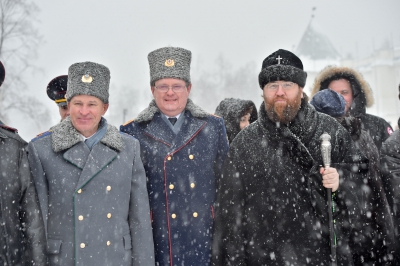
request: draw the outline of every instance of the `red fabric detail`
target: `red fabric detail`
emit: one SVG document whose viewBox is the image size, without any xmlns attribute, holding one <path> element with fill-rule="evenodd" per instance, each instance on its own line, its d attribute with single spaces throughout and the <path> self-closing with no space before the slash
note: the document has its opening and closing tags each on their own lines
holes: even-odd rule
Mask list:
<svg viewBox="0 0 400 266">
<path fill-rule="evenodd" d="M 18 133 L 18 130 L 15 128 L 10 127 L 5 125 L 0 125 L 0 127 L 12 132 Z"/>
</svg>

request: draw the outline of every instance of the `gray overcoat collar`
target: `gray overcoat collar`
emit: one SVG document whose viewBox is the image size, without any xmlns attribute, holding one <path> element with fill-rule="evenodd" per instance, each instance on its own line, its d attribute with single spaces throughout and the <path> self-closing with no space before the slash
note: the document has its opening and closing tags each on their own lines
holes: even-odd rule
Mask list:
<svg viewBox="0 0 400 266">
<path fill-rule="evenodd" d="M 54 152 L 59 152 L 70 148 L 76 144 L 83 141 L 80 133 L 73 126 L 69 116 L 58 124 L 52 128 L 52 147 Z M 104 137 L 99 141 L 109 147 L 117 151 L 121 151 L 123 148 L 123 143 L 122 138 L 117 128 L 113 126 L 108 124 L 107 131 Z"/>
</svg>

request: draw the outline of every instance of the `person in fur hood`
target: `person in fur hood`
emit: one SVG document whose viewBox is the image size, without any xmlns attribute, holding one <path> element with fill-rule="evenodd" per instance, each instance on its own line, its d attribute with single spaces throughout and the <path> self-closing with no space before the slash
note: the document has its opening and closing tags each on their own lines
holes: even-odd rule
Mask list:
<svg viewBox="0 0 400 266">
<path fill-rule="evenodd" d="M 299 58 L 291 52 L 281 49 L 267 57 L 263 62 L 259 78 L 259 84 L 263 92 L 264 101 L 260 107 L 258 119 L 237 135 L 231 144 L 223 169 L 217 192 L 216 207 L 216 218 L 214 228 L 212 262 L 214 266 L 246 265 L 331 265 L 332 246 L 336 252 L 336 265 L 363 265 L 363 257 L 355 247 L 359 241 L 369 237 L 363 226 L 359 195 L 354 191 L 364 183 L 359 172 L 366 171 L 368 165 L 367 160 L 355 146 L 350 135 L 334 118 L 318 112 L 309 105 L 307 96 L 303 91 L 307 75 Z M 320 137 L 325 133 L 330 134 L 331 152 L 330 168 L 323 168 Z M 332 189 L 332 198 L 335 208 L 333 215 L 335 221 L 334 236 L 330 238 L 327 188 Z M 349 237 L 356 235 L 357 239 Z"/>
<path fill-rule="evenodd" d="M 373 94 L 369 85 L 360 73 L 353 69 L 348 67 L 328 66 L 320 72 L 320 73 L 316 78 L 311 93 L 311 97 L 321 90 L 329 88 L 341 94 L 345 98 L 346 104 L 346 112 L 357 118 L 360 118 L 362 122 L 362 128 L 370 134 L 370 135 L 379 151 L 383 142 L 392 134 L 393 130 L 389 123 L 382 118 L 366 113 L 366 108 L 372 106 L 374 102 Z"/>
<path fill-rule="evenodd" d="M 230 144 L 237 134 L 246 127 L 253 122 L 257 120 L 257 110 L 255 105 L 252 101 L 232 98 L 226 98 L 220 102 L 216 109 L 215 114 L 223 118 L 225 123 L 227 134 L 228 140 Z"/>
<path fill-rule="evenodd" d="M 30 166 L 37 187 L 40 205 L 45 223 L 48 257 L 51 266 L 94 265 L 122 265 L 127 266 L 154 265 L 154 250 L 145 173 L 141 159 L 139 142 L 131 136 L 119 132 L 117 128 L 109 124 L 103 116 L 108 108 L 110 72 L 108 68 L 96 63 L 84 62 L 71 65 L 69 69 L 66 97 L 70 115 L 47 132 L 33 139 L 28 145 Z"/>
<path fill-rule="evenodd" d="M 216 182 L 220 175 L 222 164 L 228 150 L 228 143 L 223 119 L 206 112 L 196 105 L 188 98 L 192 87 L 190 79 L 190 72 L 191 52 L 185 49 L 176 47 L 164 47 L 151 52 L 148 56 L 150 68 L 150 87 L 154 98 L 146 109 L 141 112 L 136 118 L 121 126 L 120 130 L 139 139 L 141 146 L 141 154 L 147 177 L 157 266 L 178 265 L 209 265 L 211 254 L 211 245 L 214 214 L 214 201 L 216 186 Z"/>
</svg>

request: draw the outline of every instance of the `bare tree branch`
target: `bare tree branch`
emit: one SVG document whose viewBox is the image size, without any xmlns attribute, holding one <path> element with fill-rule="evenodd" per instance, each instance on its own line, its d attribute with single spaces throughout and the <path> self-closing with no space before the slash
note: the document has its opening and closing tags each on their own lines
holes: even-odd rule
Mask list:
<svg viewBox="0 0 400 266">
<path fill-rule="evenodd" d="M 35 26 L 37 23 L 37 16 L 39 9 L 33 1 L 25 0 L 0 0 L 0 59 L 3 63 L 6 69 L 6 80 L 0 88 L 0 119 L 7 123 L 11 117 L 11 113 L 17 110 L 36 123 L 37 126 L 46 121 L 49 121 L 47 109 L 35 98 L 29 95 L 28 87 L 25 81 L 24 73 L 37 67 L 32 64 L 37 57 L 37 49 L 43 40 Z"/>
</svg>

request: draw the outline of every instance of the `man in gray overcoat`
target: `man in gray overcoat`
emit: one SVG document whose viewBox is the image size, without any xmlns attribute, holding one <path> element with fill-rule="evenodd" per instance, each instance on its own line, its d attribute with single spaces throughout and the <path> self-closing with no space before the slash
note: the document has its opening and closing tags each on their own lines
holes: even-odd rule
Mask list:
<svg viewBox="0 0 400 266">
<path fill-rule="evenodd" d="M 66 98 L 71 115 L 55 126 L 49 131 L 32 140 L 29 144 L 29 160 L 34 177 L 45 222 L 48 245 L 47 249 L 50 265 L 130 265 L 154 265 L 154 253 L 145 173 L 141 159 L 139 142 L 131 136 L 120 133 L 117 128 L 108 124 L 103 117 L 108 108 L 110 72 L 108 68 L 102 65 L 90 62 L 72 64 L 69 69 Z"/>
</svg>

